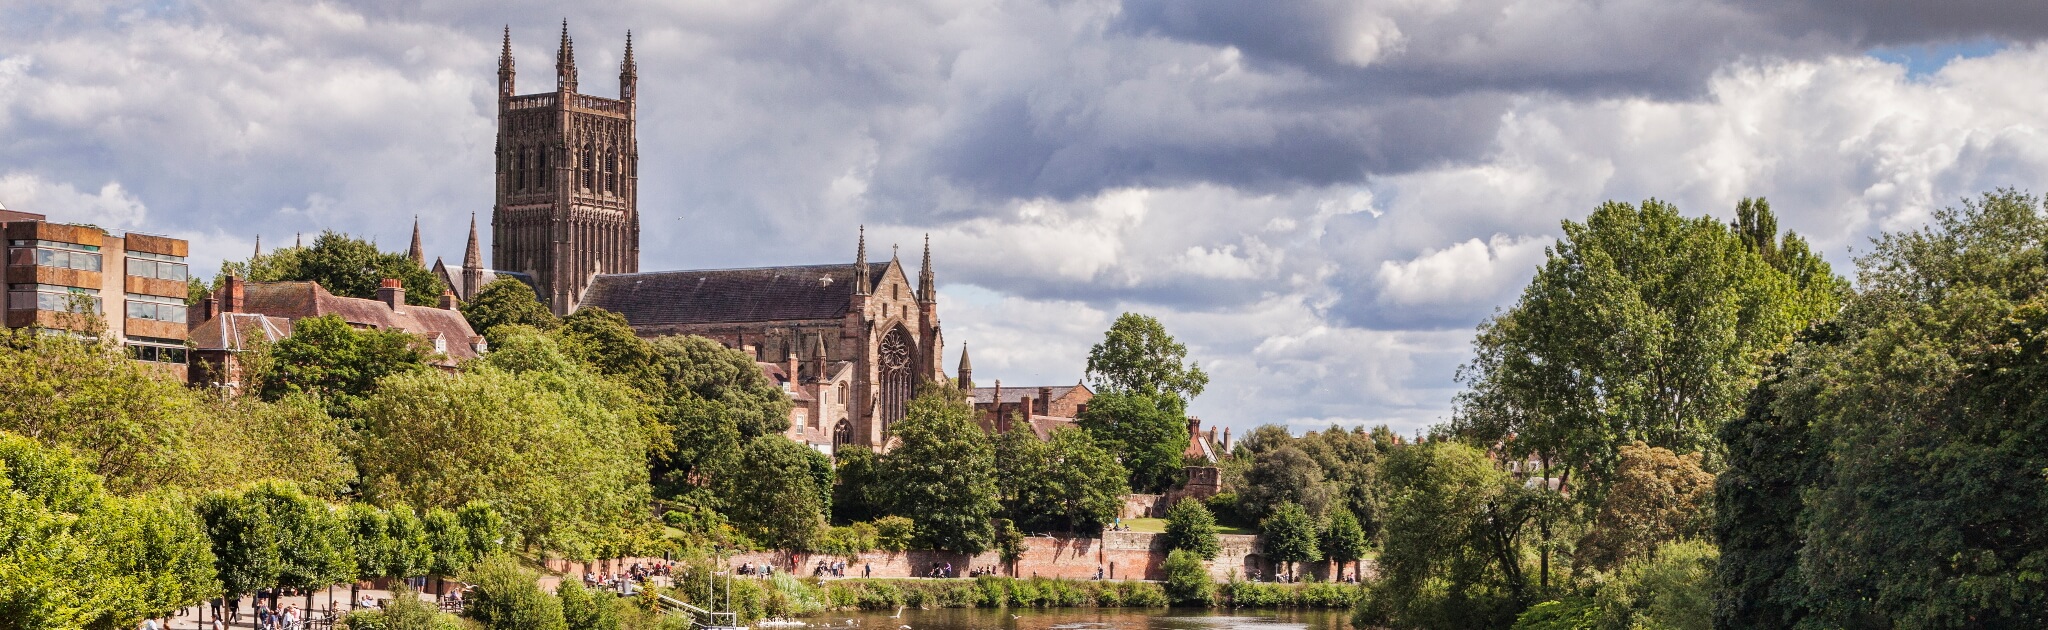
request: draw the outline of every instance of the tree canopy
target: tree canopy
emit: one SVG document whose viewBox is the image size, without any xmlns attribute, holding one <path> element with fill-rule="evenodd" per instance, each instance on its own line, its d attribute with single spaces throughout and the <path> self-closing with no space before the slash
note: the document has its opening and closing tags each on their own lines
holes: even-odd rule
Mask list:
<svg viewBox="0 0 2048 630">
<path fill-rule="evenodd" d="M 994 451 L 982 428 L 972 420 L 972 411 L 959 391 L 946 383 L 929 384 L 909 404 L 904 417 L 890 427 L 890 435 L 901 443 L 881 460 L 888 510 L 896 515 L 914 515 L 918 539 L 931 548 L 970 554 L 987 550 L 993 543 L 992 521 L 1000 511 Z"/>
<path fill-rule="evenodd" d="M 486 285 L 458 307 L 474 331 L 483 335 L 490 344 L 495 345 L 503 341 L 503 335 L 495 330 L 504 325 L 525 326 L 544 332 L 558 329 L 562 323 L 540 299 L 534 288 L 515 278 L 501 277 Z"/>
<path fill-rule="evenodd" d="M 1185 403 L 1201 393 L 1208 383 L 1208 375 L 1200 369 L 1199 362 L 1186 362 L 1187 348 L 1170 335 L 1156 318 L 1135 313 L 1124 313 L 1114 322 L 1102 341 L 1091 348 L 1086 365 L 1086 374 L 1098 390 L 1125 392 L 1170 400 L 1172 410 L 1177 413 L 1185 409 Z"/>
<path fill-rule="evenodd" d="M 1185 420 L 1172 409 L 1161 406 L 1155 397 L 1118 391 L 1108 391 L 1096 395 L 1082 411 L 1077 421 L 1078 425 L 1089 432 L 1098 444 L 1118 457 L 1130 476 L 1130 487 L 1136 491 L 1153 492 L 1164 491 L 1179 482 L 1183 466 L 1182 455 L 1190 439 Z"/>
<path fill-rule="evenodd" d="M 243 261 L 231 261 L 223 264 L 223 275 L 235 275 L 251 281 L 314 281 L 334 295 L 367 299 L 374 298 L 383 279 L 398 278 L 406 291 L 406 303 L 417 306 L 436 306 L 448 287 L 430 270 L 400 252 L 381 252 L 371 242 L 329 230 L 317 237 L 311 246 L 278 248 Z"/>
</svg>

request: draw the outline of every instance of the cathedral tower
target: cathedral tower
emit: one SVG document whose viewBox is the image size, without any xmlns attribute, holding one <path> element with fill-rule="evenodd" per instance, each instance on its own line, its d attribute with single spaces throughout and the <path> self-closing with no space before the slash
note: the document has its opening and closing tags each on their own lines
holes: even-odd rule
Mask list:
<svg viewBox="0 0 2048 630">
<path fill-rule="evenodd" d="M 640 222 L 637 212 L 636 69 L 629 32 L 621 66 L 619 99 L 609 99 L 577 93 L 577 73 L 573 47 L 564 22 L 557 58 L 555 91 L 518 95 L 514 86 L 514 65 L 507 28 L 500 61 L 496 163 L 496 201 L 491 222 L 492 268 L 529 274 L 545 301 L 558 316 L 573 311 L 594 273 L 637 273 Z"/>
</svg>

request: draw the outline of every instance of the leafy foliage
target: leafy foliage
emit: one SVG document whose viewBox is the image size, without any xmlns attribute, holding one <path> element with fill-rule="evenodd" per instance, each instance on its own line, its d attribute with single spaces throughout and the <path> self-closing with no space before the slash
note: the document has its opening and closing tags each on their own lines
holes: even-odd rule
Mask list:
<svg viewBox="0 0 2048 630">
<path fill-rule="evenodd" d="M 1621 448 L 1616 481 L 1595 517 L 1592 528 L 1578 546 L 1577 562 L 1602 570 L 1610 570 L 1633 559 L 1646 556 L 1661 544 L 1675 540 L 1703 536 L 1711 520 L 1710 503 L 1714 476 L 1701 470 L 1699 453 L 1680 456 L 1668 450 L 1639 443 Z"/>
<path fill-rule="evenodd" d="M 1202 560 L 1213 560 L 1221 551 L 1214 517 L 1201 501 L 1193 499 L 1182 499 L 1171 506 L 1167 513 L 1164 534 L 1166 548 L 1172 550 L 1187 550 Z"/>
<path fill-rule="evenodd" d="M 447 287 L 436 275 L 403 253 L 378 251 L 372 243 L 333 231 L 325 231 L 308 247 L 279 248 L 243 261 L 232 261 L 223 265 L 223 275 L 233 275 L 260 282 L 283 281 L 314 281 L 334 295 L 367 299 L 374 298 L 383 279 L 398 278 L 406 291 L 406 303 L 417 306 L 436 306 Z"/>
<path fill-rule="evenodd" d="M 619 630 L 620 624 L 616 608 L 619 599 L 604 593 L 594 593 L 584 587 L 579 580 L 569 579 L 562 582 L 556 594 L 560 601 L 564 619 L 567 630 Z"/>
<path fill-rule="evenodd" d="M 871 520 L 882 515 L 884 509 L 875 495 L 881 488 L 880 458 L 873 450 L 861 445 L 841 445 L 834 451 L 837 459 L 835 474 L 837 482 L 833 488 L 832 510 L 834 522 L 849 523 Z"/>
<path fill-rule="evenodd" d="M 1324 558 L 1339 563 L 1340 569 L 1343 563 L 1359 560 L 1369 551 L 1369 543 L 1355 516 L 1350 511 L 1338 510 L 1332 513 L 1326 528 L 1322 531 L 1321 548 Z"/>
<path fill-rule="evenodd" d="M 1185 549 L 1176 549 L 1170 552 L 1162 568 L 1167 578 L 1165 584 L 1168 597 L 1173 604 L 1188 605 L 1207 605 L 1214 596 L 1215 587 L 1199 554 Z"/>
<path fill-rule="evenodd" d="M 1706 218 L 1684 218 L 1673 205 L 1652 199 L 1636 205 L 1609 201 L 1581 223 L 1564 222 L 1564 234 L 1517 303 L 1483 324 L 1474 343 L 1477 357 L 1459 371 L 1470 390 L 1461 396 L 1452 429 L 1480 444 L 1502 444 L 1510 458 L 1534 455 L 1580 487 L 1577 495 L 1595 504 L 1615 475 L 1621 446 L 1640 441 L 1680 453 L 1713 452 L 1713 431 L 1741 411 L 1743 396 L 1759 377 L 1762 364 L 1810 323 L 1833 314 L 1846 288 L 1796 235 L 1763 235 L 1760 230 L 1774 223 L 1765 204 L 1746 202 L 1742 231 Z M 1769 259 L 1758 247 L 1776 242 Z"/>
<path fill-rule="evenodd" d="M 1493 627 L 1508 625 L 1527 603 L 1520 536 L 1527 520 L 1521 487 L 1493 466 L 1482 451 L 1453 442 L 1431 442 L 1392 450 L 1383 460 L 1382 476 L 1388 486 L 1387 521 L 1379 566 L 1382 578 L 1361 618 L 1372 622 L 1431 628 Z"/>
<path fill-rule="evenodd" d="M 420 337 L 398 330 L 357 330 L 337 316 L 329 315 L 299 319 L 293 323 L 292 335 L 276 342 L 268 351 L 266 357 L 251 366 L 253 390 L 266 401 L 276 401 L 293 395 L 312 395 L 326 401 L 332 414 L 345 416 L 353 415 L 353 408 L 374 391 L 378 381 L 388 376 L 425 371 L 432 351 Z"/>
<path fill-rule="evenodd" d="M 1260 523 L 1264 553 L 1270 560 L 1290 564 L 1322 560 L 1322 553 L 1318 543 L 1318 528 L 1314 519 L 1301 506 L 1291 503 L 1282 503 Z"/>
<path fill-rule="evenodd" d="M 994 543 L 991 521 L 1000 511 L 993 450 L 981 428 L 972 419 L 972 412 L 957 389 L 944 383 L 929 386 L 909 403 L 905 416 L 891 427 L 890 432 L 902 444 L 881 460 L 885 480 L 891 514 L 914 515 L 918 539 L 932 548 L 968 554 L 979 553 Z"/>
<path fill-rule="evenodd" d="M 475 331 L 485 336 L 488 342 L 494 346 L 502 342 L 504 337 L 496 330 L 501 326 L 526 326 L 542 332 L 553 331 L 563 324 L 539 298 L 534 288 L 515 278 L 501 277 L 487 284 L 458 308 Z"/>
<path fill-rule="evenodd" d="M 1086 367 L 1087 374 L 1098 390 L 1123 392 L 1173 401 L 1164 405 L 1177 414 L 1184 408 L 1187 401 L 1200 394 L 1208 383 L 1208 375 L 1199 368 L 1199 362 L 1185 363 L 1187 348 L 1173 338 L 1155 318 L 1135 313 L 1123 313 L 1105 334 L 1104 340 L 1091 348 Z"/>
<path fill-rule="evenodd" d="M 465 604 L 463 616 L 476 621 L 488 630 L 566 630 L 562 601 L 540 590 L 536 583 L 537 575 L 521 566 L 510 556 L 500 555 L 479 563 L 475 569 L 463 575 L 461 580 L 473 586 L 473 593 Z"/>
<path fill-rule="evenodd" d="M 1080 414 L 1078 422 L 1105 450 L 1118 456 L 1122 465 L 1130 474 L 1130 487 L 1135 490 L 1153 492 L 1168 489 L 1179 481 L 1183 463 L 1181 456 L 1189 441 L 1187 425 L 1174 406 L 1161 404 L 1159 399 L 1149 395 L 1106 390 L 1094 397 Z"/>
<path fill-rule="evenodd" d="M 1048 441 L 1041 442 L 1029 428 L 1020 426 L 996 439 L 997 482 L 1004 511 L 1010 519 L 1037 531 L 1057 530 L 1071 532 L 1094 532 L 1117 517 L 1122 507 L 1122 496 L 1128 493 L 1125 470 L 1084 431 L 1064 428 L 1055 430 Z"/>
<path fill-rule="evenodd" d="M 757 542 L 781 549 L 813 549 L 819 541 L 829 489 L 821 487 L 812 470 L 813 459 L 824 457 L 810 448 L 779 435 L 759 436 L 748 444 L 740 457 L 746 470 L 735 469 L 718 477 L 716 485 L 725 513 L 742 532 Z"/>
<path fill-rule="evenodd" d="M 1675 630 L 1708 630 L 1713 627 L 1713 584 L 1718 551 L 1711 544 L 1697 541 L 1681 541 L 1663 545 L 1619 570 L 1613 578 L 1601 587 L 1595 602 L 1601 613 L 1600 626 L 1604 628 L 1667 628 Z"/>
<path fill-rule="evenodd" d="M 1246 474 L 1244 487 L 1239 494 L 1239 509 L 1250 518 L 1262 519 L 1276 512 L 1281 505 L 1292 504 L 1305 509 L 1311 516 L 1320 516 L 1328 510 L 1332 494 L 1330 484 L 1326 483 L 1322 467 L 1303 451 L 1290 444 L 1257 454 L 1255 463 Z"/>
</svg>

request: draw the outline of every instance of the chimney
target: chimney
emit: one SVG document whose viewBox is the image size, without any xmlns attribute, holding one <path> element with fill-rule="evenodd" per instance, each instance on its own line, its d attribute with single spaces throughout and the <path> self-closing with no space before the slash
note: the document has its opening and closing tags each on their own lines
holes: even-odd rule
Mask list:
<svg viewBox="0 0 2048 630">
<path fill-rule="evenodd" d="M 1200 428 L 1201 420 L 1197 417 L 1190 416 L 1186 418 L 1189 432 L 1192 437 L 1198 437 L 1201 433 Z"/>
<path fill-rule="evenodd" d="M 199 306 L 199 318 L 190 320 L 193 325 L 213 319 L 220 312 L 220 305 L 217 293 L 209 292 Z"/>
<path fill-rule="evenodd" d="M 796 351 L 795 342 L 791 342 L 789 350 L 786 360 L 786 376 L 793 391 L 801 382 L 799 376 L 799 357 Z"/>
<path fill-rule="evenodd" d="M 243 312 L 245 308 L 245 283 L 241 278 L 230 275 L 225 279 L 224 286 L 221 292 L 225 294 L 219 301 L 219 313 L 226 313 Z"/>
<path fill-rule="evenodd" d="M 1222 446 L 1223 452 L 1227 453 L 1231 451 L 1231 429 L 1227 426 L 1223 428 L 1223 433 Z"/>
<path fill-rule="evenodd" d="M 1037 399 L 1039 406 L 1039 415 L 1050 415 L 1049 403 L 1052 398 L 1050 387 L 1039 387 Z"/>
<path fill-rule="evenodd" d="M 457 310 L 457 299 L 453 291 L 445 289 L 440 298 L 439 307 L 444 310 Z"/>
<path fill-rule="evenodd" d="M 382 280 L 376 294 L 376 299 L 396 312 L 405 301 L 405 291 L 399 279 L 387 278 Z"/>
</svg>

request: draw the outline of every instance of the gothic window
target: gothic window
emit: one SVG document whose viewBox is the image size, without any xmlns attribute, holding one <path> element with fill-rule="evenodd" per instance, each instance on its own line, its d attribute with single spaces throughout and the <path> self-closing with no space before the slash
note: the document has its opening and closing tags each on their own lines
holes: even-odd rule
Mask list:
<svg viewBox="0 0 2048 630">
<path fill-rule="evenodd" d="M 548 161 L 548 154 L 546 149 L 537 151 L 537 187 L 542 190 L 547 190 L 549 186 L 550 177 L 548 177 L 549 170 Z"/>
<path fill-rule="evenodd" d="M 851 426 L 847 420 L 843 419 L 836 424 L 833 433 L 833 443 L 836 452 L 838 447 L 853 443 L 853 431 Z"/>
<path fill-rule="evenodd" d="M 594 175 L 595 170 L 594 150 L 587 145 L 583 149 L 580 168 L 582 179 L 581 186 L 584 191 L 592 191 L 595 187 Z"/>
<path fill-rule="evenodd" d="M 527 187 L 527 152 L 523 149 L 518 151 L 514 168 L 515 176 L 515 190 L 524 191 Z"/>
<path fill-rule="evenodd" d="M 618 190 L 618 160 L 616 151 L 608 154 L 606 165 L 606 185 L 607 191 L 613 194 L 617 194 Z"/>
<path fill-rule="evenodd" d="M 877 353 L 881 389 L 879 413 L 884 431 L 904 416 L 907 404 L 913 394 L 913 348 L 908 335 L 901 327 L 893 329 L 884 336 Z"/>
</svg>

